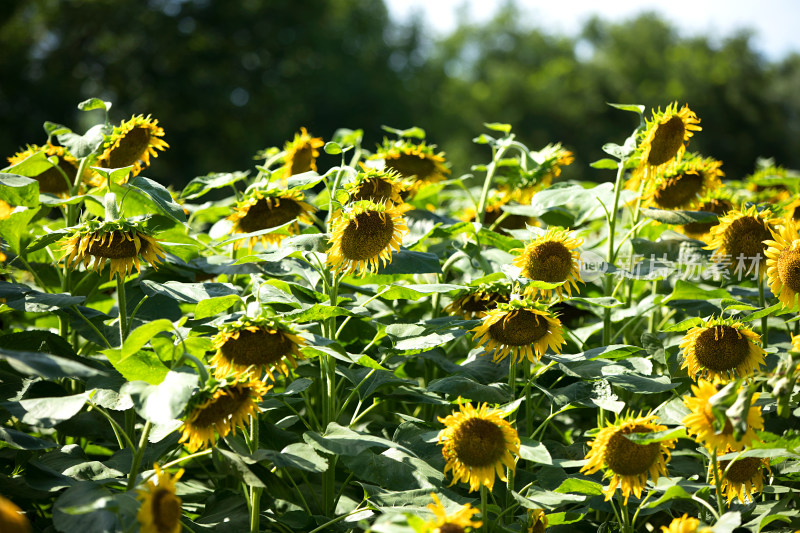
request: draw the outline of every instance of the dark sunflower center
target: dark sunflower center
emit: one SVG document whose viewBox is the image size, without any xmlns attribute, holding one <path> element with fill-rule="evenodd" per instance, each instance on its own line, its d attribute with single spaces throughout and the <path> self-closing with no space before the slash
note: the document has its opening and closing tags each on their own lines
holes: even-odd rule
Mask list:
<svg viewBox="0 0 800 533">
<path fill-rule="evenodd" d="M 149 146 L 151 138 L 149 129 L 141 126 L 136 126 L 124 135 L 119 141 L 118 146 L 111 151 L 108 157 L 108 164 L 110 168 L 118 168 L 132 165 L 139 161 L 146 152 Z"/>
<path fill-rule="evenodd" d="M 405 177 L 409 177 L 416 176 L 416 181 L 423 181 L 428 179 L 435 174 L 436 168 L 434 161 L 424 157 L 410 154 L 401 154 L 395 158 L 386 160 L 386 166 L 398 172 Z"/>
<path fill-rule="evenodd" d="M 647 163 L 653 166 L 662 165 L 675 157 L 683 143 L 685 132 L 685 127 L 682 119 L 677 115 L 672 115 L 667 121 L 657 126 L 652 141 Z"/>
<path fill-rule="evenodd" d="M 735 368 L 746 359 L 750 352 L 750 342 L 739 333 L 736 328 L 725 325 L 718 325 L 706 329 L 696 338 L 694 349 L 697 360 L 703 367 L 715 371 L 728 371 Z"/>
<path fill-rule="evenodd" d="M 729 201 L 717 199 L 712 199 L 701 204 L 698 210 L 701 211 L 711 212 L 719 215 L 723 215 L 734 206 Z M 684 226 L 686 232 L 690 234 L 705 234 L 714 226 L 718 224 L 717 222 L 693 222 Z"/>
<path fill-rule="evenodd" d="M 152 498 L 152 512 L 154 525 L 159 533 L 170 533 L 174 530 L 180 519 L 181 513 L 181 503 L 178 497 L 167 489 L 157 489 Z"/>
<path fill-rule="evenodd" d="M 527 253 L 522 274 L 529 279 L 551 283 L 563 282 L 567 280 L 573 268 L 573 258 L 571 252 L 563 243 L 555 241 L 547 241 L 535 246 Z"/>
<path fill-rule="evenodd" d="M 761 466 L 761 459 L 753 457 L 747 457 L 735 461 L 724 477 L 734 483 L 744 483 L 752 479 L 758 472 Z M 719 466 L 721 473 L 726 470 L 730 461 L 720 461 Z"/>
<path fill-rule="evenodd" d="M 253 365 L 257 366 L 273 364 L 292 351 L 293 345 L 292 341 L 280 332 L 271 333 L 265 330 L 254 331 L 244 330 L 239 332 L 238 338 L 230 338 L 220 348 L 223 355 L 227 360 L 237 365 L 248 366 Z"/>
<path fill-rule="evenodd" d="M 544 337 L 548 331 L 548 321 L 543 317 L 530 311 L 522 309 L 509 312 L 504 318 L 496 322 L 489 327 L 489 331 L 492 338 L 496 341 L 507 346 L 522 346 L 532 344 Z"/>
<path fill-rule="evenodd" d="M 626 476 L 634 476 L 648 472 L 660 455 L 660 443 L 638 444 L 627 439 L 624 435 L 634 433 L 650 433 L 652 429 L 639 425 L 632 427 L 624 427 L 614 433 L 607 443 L 604 457 L 607 465 L 615 474 Z"/>
<path fill-rule="evenodd" d="M 795 292 L 800 292 L 800 250 L 792 249 L 785 249 L 780 254 L 777 260 L 777 267 L 780 280 L 785 285 Z"/>
<path fill-rule="evenodd" d="M 506 229 L 524 229 L 529 219 L 528 217 L 522 215 L 510 214 L 503 219 L 498 226 L 499 228 Z M 492 206 L 491 207 L 487 207 L 484 219 L 484 223 L 488 226 L 492 225 L 505 213 L 500 207 Z"/>
<path fill-rule="evenodd" d="M 295 151 L 292 160 L 290 175 L 296 175 L 313 170 L 313 166 L 314 158 L 313 154 L 314 150 L 312 146 L 306 143 Z"/>
<path fill-rule="evenodd" d="M 115 230 L 111 234 L 111 239 L 108 238 L 101 244 L 98 236 L 91 243 L 87 251 L 89 255 L 105 258 L 115 259 L 132 258 L 137 256 L 137 251 L 134 241 L 127 238 L 123 232 Z"/>
<path fill-rule="evenodd" d="M 450 522 L 446 522 L 445 524 L 441 525 L 438 529 L 439 533 L 464 533 L 464 528 L 460 526 Z"/>
<path fill-rule="evenodd" d="M 731 260 L 731 269 L 737 265 L 737 259 L 741 256 L 746 259 L 753 260 L 757 257 L 765 258 L 766 245 L 763 242 L 772 238 L 771 234 L 763 222 L 752 216 L 744 216 L 732 222 L 723 235 L 723 240 L 725 249 Z"/>
<path fill-rule="evenodd" d="M 695 172 L 688 172 L 683 174 L 669 178 L 655 194 L 654 199 L 658 206 L 669 209 L 681 208 L 687 206 L 697 195 L 702 190 L 703 184 L 703 177 Z"/>
<path fill-rule="evenodd" d="M 344 257 L 350 260 L 366 260 L 376 257 L 389 246 L 393 236 L 395 227 L 390 215 L 375 211 L 367 211 L 356 215 L 355 220 L 349 221 L 342 234 L 341 241 L 341 247 Z"/>
<path fill-rule="evenodd" d="M 792 218 L 795 220 L 800 220 L 800 205 L 799 205 L 793 209 Z"/>
<path fill-rule="evenodd" d="M 226 389 L 226 393 L 217 398 L 207 405 L 194 420 L 192 424 L 198 427 L 208 427 L 226 420 L 240 409 L 241 406 L 249 400 L 249 395 L 246 388 L 231 387 Z"/>
<path fill-rule="evenodd" d="M 239 220 L 239 226 L 245 233 L 249 233 L 275 227 L 280 226 L 295 219 L 301 213 L 302 209 L 299 203 L 291 199 L 286 198 L 274 199 L 261 198 L 249 208 L 246 215 Z"/>
<path fill-rule="evenodd" d="M 69 186 L 64 177 L 56 167 L 51 167 L 33 178 L 39 182 L 39 189 L 41 193 L 60 194 L 68 192 Z M 67 161 L 61 159 L 57 165 L 67 176 L 71 182 L 73 182 L 78 170 Z"/>
<path fill-rule="evenodd" d="M 544 522 L 540 521 L 537 521 L 528 531 L 528 533 L 545 533 L 545 527 Z"/>
<path fill-rule="evenodd" d="M 453 445 L 456 456 L 460 462 L 469 467 L 482 467 L 494 464 L 503 457 L 506 447 L 505 438 L 501 429 L 494 423 L 488 420 L 473 417 L 468 418 L 457 427 L 453 435 Z"/>
<path fill-rule="evenodd" d="M 370 200 L 377 203 L 382 203 L 392 199 L 393 185 L 389 182 L 382 179 L 375 179 L 363 182 L 355 189 L 351 196 L 352 201 Z"/>
<path fill-rule="evenodd" d="M 509 300 L 507 295 L 500 293 L 477 292 L 460 299 L 459 306 L 464 312 L 473 313 L 481 313 L 493 309 L 497 303 L 505 303 Z"/>
</svg>

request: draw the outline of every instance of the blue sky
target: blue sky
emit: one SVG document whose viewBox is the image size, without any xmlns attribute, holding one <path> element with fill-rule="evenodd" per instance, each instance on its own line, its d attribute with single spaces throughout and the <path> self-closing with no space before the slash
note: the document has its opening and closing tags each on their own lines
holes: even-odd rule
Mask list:
<svg viewBox="0 0 800 533">
<path fill-rule="evenodd" d="M 750 0 L 672 0 L 665 2 L 622 0 L 517 0 L 519 4 L 537 27 L 551 28 L 553 32 L 575 33 L 585 20 L 595 14 L 614 20 L 624 20 L 644 11 L 656 11 L 683 28 L 683 35 L 705 34 L 716 39 L 728 36 L 740 29 L 749 28 L 755 32 L 751 42 L 755 48 L 769 59 L 776 60 L 791 52 L 800 52 L 800 0 L 761 0 L 757 2 Z M 430 28 L 438 35 L 443 35 L 455 27 L 458 12 L 469 20 L 481 21 L 490 18 L 501 4 L 503 0 L 385 0 L 391 16 L 403 21 L 415 10 L 424 11 Z"/>
</svg>

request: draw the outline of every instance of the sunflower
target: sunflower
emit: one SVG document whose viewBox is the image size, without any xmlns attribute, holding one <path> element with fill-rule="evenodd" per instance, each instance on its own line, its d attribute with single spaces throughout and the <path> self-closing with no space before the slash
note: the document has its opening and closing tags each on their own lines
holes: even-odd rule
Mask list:
<svg viewBox="0 0 800 533">
<path fill-rule="evenodd" d="M 182 512 L 182 500 L 176 494 L 176 483 L 183 473 L 183 469 L 173 476 L 162 470 L 156 463 L 154 467 L 158 482 L 148 481 L 146 487 L 137 491 L 137 498 L 143 501 L 137 516 L 141 533 L 179 533 L 182 529 L 180 519 Z"/>
<path fill-rule="evenodd" d="M 435 153 L 435 145 L 428 145 L 423 141 L 417 144 L 407 140 L 390 141 L 385 138 L 383 144 L 379 146 L 376 152 L 370 159 L 374 161 L 382 160 L 386 168 L 395 171 L 405 178 L 411 180 L 411 185 L 408 192 L 411 197 L 424 185 L 441 181 L 446 178 L 450 171 L 445 165 L 444 152 Z"/>
<path fill-rule="evenodd" d="M 778 221 L 769 217 L 772 215 L 768 208 L 758 213 L 754 205 L 748 208 L 734 209 L 719 219 L 719 224 L 711 228 L 710 232 L 711 236 L 710 241 L 706 249 L 715 251 L 711 259 L 720 262 L 728 262 L 730 270 L 741 269 L 740 261 L 747 260 L 757 262 L 758 277 L 764 277 L 767 246 L 765 242 L 773 239 L 772 230 Z"/>
<path fill-rule="evenodd" d="M 402 195 L 407 189 L 408 185 L 397 171 L 390 170 L 369 169 L 358 173 L 352 182 L 344 186 L 348 194 L 350 202 L 368 200 L 378 204 L 388 203 L 399 205 L 403 204 Z"/>
<path fill-rule="evenodd" d="M 538 191 L 550 186 L 555 178 L 559 177 L 563 167 L 571 164 L 575 160 L 572 152 L 563 148 L 560 143 L 547 145 L 537 152 L 532 151 L 528 154 L 535 164 L 528 168 L 521 168 L 518 158 L 504 159 L 499 162 L 500 172 L 496 179 L 497 187 L 507 201 L 516 201 L 524 205 L 530 205 L 533 195 Z"/>
<path fill-rule="evenodd" d="M 785 217 L 791 219 L 796 222 L 800 222 L 800 195 L 793 197 L 792 201 L 784 206 Z"/>
<path fill-rule="evenodd" d="M 43 146 L 28 145 L 26 150 L 18 152 L 7 159 L 10 165 L 16 165 L 31 156 L 42 151 L 47 158 L 56 157 L 58 161 L 55 165 L 50 167 L 34 176 L 27 176 L 39 182 L 39 193 L 47 193 L 62 197 L 67 197 L 78 171 L 78 161 L 64 147 L 48 144 Z"/>
<path fill-rule="evenodd" d="M 681 517 L 675 518 L 670 522 L 669 526 L 661 526 L 661 533 L 710 533 L 712 530 L 706 527 L 700 528 L 700 522 L 698 519 L 689 517 L 687 513 Z"/>
<path fill-rule="evenodd" d="M 766 257 L 767 274 L 771 292 L 778 297 L 784 307 L 793 310 L 798 310 L 798 294 L 800 290 L 800 240 L 796 223 L 791 219 L 787 219 L 779 232 L 772 230 L 772 239 L 764 242 L 768 247 L 765 253 Z"/>
<path fill-rule="evenodd" d="M 520 442 L 517 432 L 507 421 L 503 420 L 504 412 L 490 408 L 485 403 L 475 408 L 469 403 L 459 404 L 459 411 L 437 420 L 447 426 L 439 433 L 438 443 L 443 445 L 442 453 L 446 461 L 444 472 L 453 471 L 452 485 L 460 481 L 469 482 L 470 492 L 478 490 L 482 484 L 492 491 L 496 473 L 501 481 L 507 481 L 503 468 L 503 464 L 511 470 L 515 470 L 515 460 L 511 453 L 519 455 Z"/>
<path fill-rule="evenodd" d="M 720 168 L 722 163 L 712 158 L 703 158 L 696 154 L 689 154 L 686 158 L 665 166 L 655 174 L 656 178 L 648 183 L 643 195 L 644 205 L 662 209 L 688 209 L 696 206 L 700 197 L 721 186 L 720 177 L 724 175 Z"/>
<path fill-rule="evenodd" d="M 316 211 L 315 207 L 303 201 L 304 197 L 303 192 L 292 190 L 272 189 L 264 190 L 254 189 L 244 199 L 237 203 L 232 214 L 227 218 L 233 222 L 231 234 L 243 233 L 247 234 L 278 227 L 288 224 L 285 228 L 290 235 L 295 235 L 300 233 L 299 221 L 308 224 L 313 224 L 310 214 Z M 250 236 L 248 242 L 249 253 L 260 240 L 265 248 L 268 243 L 280 244 L 286 235 L 277 231 Z M 244 239 L 234 242 L 234 248 L 238 249 L 244 244 Z"/>
<path fill-rule="evenodd" d="M 544 305 L 525 299 L 523 300 L 512 300 L 506 304 L 499 304 L 485 315 L 480 325 L 473 329 L 475 342 L 479 346 L 485 344 L 486 353 L 492 353 L 494 362 L 502 361 L 509 354 L 521 361 L 526 357 L 532 363 L 536 363 L 550 347 L 558 354 L 565 343 L 562 333 L 562 324 Z"/>
<path fill-rule="evenodd" d="M 138 175 L 142 170 L 150 165 L 150 157 L 157 157 L 159 153 L 155 150 L 164 150 L 170 146 L 163 140 L 164 130 L 158 124 L 158 120 L 151 120 L 150 116 L 137 115 L 113 128 L 111 134 L 105 137 L 104 150 L 99 159 L 99 165 L 108 168 L 121 168 L 133 165 L 130 177 Z"/>
<path fill-rule="evenodd" d="M 305 346 L 305 340 L 297 335 L 289 326 L 283 324 L 277 319 L 244 317 L 233 323 L 225 325 L 213 339 L 213 344 L 217 351 L 210 361 L 215 367 L 215 376 L 220 380 L 232 372 L 238 375 L 253 373 L 255 377 L 261 377 L 262 372 L 266 372 L 271 380 L 275 381 L 274 371 L 279 371 L 288 377 L 289 371 L 286 361 L 295 369 L 297 365 L 296 359 L 304 359 L 299 347 Z"/>
<path fill-rule="evenodd" d="M 258 404 L 271 386 L 258 379 L 243 376 L 239 381 L 223 381 L 210 384 L 210 389 L 199 392 L 190 402 L 182 429 L 182 435 L 179 442 L 187 442 L 186 446 L 192 452 L 216 443 L 217 433 L 221 439 L 235 431 L 235 427 L 244 425 L 250 416 L 260 411 Z"/>
<path fill-rule="evenodd" d="M 685 368 L 693 379 L 704 377 L 725 382 L 731 379 L 734 374 L 743 377 L 752 375 L 764 362 L 765 352 L 757 344 L 761 337 L 741 323 L 719 318 L 706 319 L 702 326 L 690 328 L 679 345 L 685 355 L 681 368 Z"/>
<path fill-rule="evenodd" d="M 527 533 L 544 533 L 548 526 L 548 520 L 545 511 L 542 509 L 528 509 L 527 513 L 525 531 Z"/>
<path fill-rule="evenodd" d="M 349 205 L 337 213 L 334 223 L 327 261 L 334 269 L 342 271 L 347 274 L 358 270 L 364 276 L 370 271 L 376 272 L 380 264 L 384 264 L 392 262 L 392 250 L 399 251 L 402 241 L 403 233 L 407 231 L 407 226 L 398 208 L 388 204 L 377 204 L 368 200 L 362 200 Z"/>
<path fill-rule="evenodd" d="M 317 171 L 316 159 L 320 154 L 318 149 L 324 145 L 323 139 L 318 137 L 314 138 L 309 135 L 305 127 L 301 127 L 300 133 L 296 133 L 292 141 L 286 143 L 284 150 L 286 154 L 284 158 L 285 163 L 283 169 L 285 178 L 291 176 L 311 171 Z"/>
<path fill-rule="evenodd" d="M 754 430 L 762 430 L 764 426 L 760 408 L 754 405 L 750 407 L 747 417 L 747 430 L 740 440 L 735 440 L 733 432 L 733 426 L 726 416 L 724 426 L 720 429 L 715 428 L 715 416 L 713 412 L 711 399 L 718 391 L 718 387 L 708 381 L 701 378 L 696 385 L 691 386 L 693 396 L 684 396 L 683 403 L 690 410 L 690 414 L 685 417 L 682 422 L 687 429 L 689 433 L 696 435 L 696 439 L 711 451 L 722 450 L 729 448 L 733 451 L 738 451 L 752 444 L 752 440 L 758 440 Z M 751 401 L 755 402 L 759 395 L 755 393 Z"/>
<path fill-rule="evenodd" d="M 445 312 L 451 315 L 460 315 L 467 320 L 482 317 L 489 311 L 495 308 L 498 303 L 508 303 L 511 291 L 511 287 L 509 283 L 502 281 L 470 287 L 460 293 L 449 305 L 444 308 Z"/>
<path fill-rule="evenodd" d="M 716 190 L 697 201 L 695 208 L 698 211 L 710 212 L 719 215 L 724 215 L 734 208 L 734 203 L 731 197 L 724 191 Z M 718 221 L 712 222 L 694 222 L 680 226 L 679 231 L 692 238 L 706 242 L 709 240 L 711 228 L 717 225 Z"/>
<path fill-rule="evenodd" d="M 563 284 L 553 289 L 543 289 L 529 285 L 525 289 L 524 296 L 535 299 L 540 292 L 543 299 L 549 298 L 551 292 L 555 292 L 559 299 L 563 298 L 564 290 L 569 297 L 573 286 L 578 291 L 577 282 L 583 283 L 580 276 L 580 254 L 576 250 L 584 240 L 575 238 L 566 230 L 550 226 L 545 233 L 532 241 L 513 259 L 513 265 L 521 269 L 520 275 L 530 280 Z"/>
<path fill-rule="evenodd" d="M 764 482 L 763 469 L 766 468 L 769 472 L 769 459 L 754 457 L 743 457 L 734 461 L 722 460 L 718 461 L 718 469 L 722 475 L 720 487 L 730 504 L 733 499 L 738 497 L 739 501 L 743 504 L 754 501 L 754 494 L 762 491 Z M 709 466 L 709 481 L 712 485 L 716 485 L 716 473 L 713 468 L 713 461 Z"/>
<path fill-rule="evenodd" d="M 0 220 L 8 219 L 14 211 L 15 207 L 10 205 L 5 200 L 0 200 Z"/>
<path fill-rule="evenodd" d="M 693 136 L 694 132 L 703 129 L 698 125 L 700 121 L 694 112 L 686 104 L 678 111 L 677 102 L 672 102 L 663 112 L 654 110 L 652 118 L 646 122 L 638 148 L 640 155 L 640 164 L 635 173 L 641 179 L 647 178 L 648 171 L 652 171 L 676 159 L 680 160 L 686 148 L 685 144 Z"/>
<path fill-rule="evenodd" d="M 460 507 L 456 513 L 448 515 L 438 496 L 434 493 L 429 494 L 435 502 L 426 506 L 435 516 L 433 520 L 426 522 L 420 530 L 424 533 L 464 533 L 474 529 L 476 530 L 482 526 L 482 521 L 473 521 L 472 516 L 480 512 L 478 509 L 472 508 L 470 504 L 466 504 Z"/>
<path fill-rule="evenodd" d="M 516 201 L 513 200 L 511 195 L 503 195 L 496 192 L 489 196 L 485 209 L 484 224 L 488 227 L 495 226 L 494 231 L 507 230 L 524 229 L 528 226 L 538 226 L 540 222 L 534 217 L 507 213 L 503 210 L 503 206 L 514 204 L 519 205 Z M 467 222 L 471 222 L 477 220 L 477 211 L 475 207 L 466 207 L 461 213 L 460 219 Z"/>
<path fill-rule="evenodd" d="M 110 277 L 113 278 L 115 274 L 123 279 L 131 273 L 134 267 L 141 273 L 140 257 L 154 267 L 166 256 L 158 240 L 149 235 L 142 222 L 119 219 L 101 222 L 94 219 L 84 223 L 65 239 L 62 245 L 66 267 L 74 267 L 83 262 L 84 268 L 90 268 L 101 274 L 105 267 L 106 259 L 110 259 Z"/>
<path fill-rule="evenodd" d="M 32 531 L 31 526 L 23 511 L 15 504 L 1 495 L 0 496 L 0 530 L 4 533 L 29 533 Z"/>
<path fill-rule="evenodd" d="M 592 474 L 603 468 L 607 469 L 603 477 L 611 477 L 609 488 L 605 489 L 606 500 L 610 500 L 615 492 L 619 485 L 626 505 L 631 492 L 639 499 L 649 476 L 655 484 L 661 475 L 667 475 L 666 465 L 671 456 L 670 449 L 675 446 L 676 439 L 668 440 L 646 444 L 637 444 L 624 436 L 634 433 L 651 433 L 666 430 L 666 426 L 654 423 L 655 415 L 635 417 L 628 415 L 615 423 L 609 422 L 607 427 L 600 430 L 593 441 L 589 442 L 590 449 L 586 456 L 587 463 L 580 471 Z"/>
</svg>

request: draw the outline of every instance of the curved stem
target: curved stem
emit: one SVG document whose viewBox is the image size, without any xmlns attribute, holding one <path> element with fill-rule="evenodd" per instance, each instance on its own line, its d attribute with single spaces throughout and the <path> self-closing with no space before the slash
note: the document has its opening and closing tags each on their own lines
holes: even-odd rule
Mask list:
<svg viewBox="0 0 800 533">
<path fill-rule="evenodd" d="M 127 486 L 126 490 L 129 491 L 135 486 L 135 482 L 137 477 L 140 465 L 148 440 L 149 434 L 152 428 L 151 422 L 147 421 L 142 431 L 138 448 L 134 455 L 130 473 L 129 473 Z"/>
<path fill-rule="evenodd" d="M 481 193 L 481 196 L 477 207 L 476 220 L 482 224 L 484 223 L 485 217 L 485 210 L 488 197 L 491 186 L 497 166 L 497 162 L 500 160 L 511 145 L 506 144 L 493 153 L 492 161 L 487 167 L 486 175 Z"/>
</svg>

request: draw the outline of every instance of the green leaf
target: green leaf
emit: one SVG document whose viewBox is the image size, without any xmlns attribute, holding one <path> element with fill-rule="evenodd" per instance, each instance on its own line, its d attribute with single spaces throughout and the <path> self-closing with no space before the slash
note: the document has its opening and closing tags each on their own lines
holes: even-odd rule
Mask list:
<svg viewBox="0 0 800 533">
<path fill-rule="evenodd" d="M 692 328 L 700 326 L 704 323 L 703 319 L 698 317 L 693 317 L 691 318 L 685 319 L 677 323 L 663 328 L 662 331 L 667 332 L 678 332 L 687 331 Z"/>
<path fill-rule="evenodd" d="M 4 201 L 13 207 L 19 206 L 36 207 L 39 205 L 39 182 L 33 179 L 13 173 L 0 172 L 0 200 Z M 53 166 L 47 161 L 43 152 L 38 152 L 9 170 L 19 167 L 24 163 L 36 157 L 40 154 L 46 165 L 45 171 Z M 38 175 L 41 171 L 34 174 L 32 175 Z"/>
<path fill-rule="evenodd" d="M 15 449 L 26 450 L 43 450 L 58 447 L 56 443 L 44 440 L 14 429 L 0 426 L 0 443 Z"/>
<path fill-rule="evenodd" d="M 676 225 L 683 225 L 693 223 L 716 223 L 719 216 L 712 212 L 698 211 L 668 210 L 664 210 L 652 208 L 643 208 L 640 213 L 645 217 L 650 218 L 662 223 Z"/>
<path fill-rule="evenodd" d="M 408 137 L 413 138 L 424 139 L 426 134 L 422 128 L 417 127 L 413 127 L 403 130 L 397 129 L 387 126 L 381 126 L 383 130 L 394 134 L 400 137 Z"/>
<path fill-rule="evenodd" d="M 378 290 L 380 297 L 387 300 L 396 300 L 400 299 L 417 300 L 433 293 L 445 293 L 465 288 L 461 285 L 445 284 L 426 284 L 398 285 L 394 284 L 385 289 Z"/>
<path fill-rule="evenodd" d="M 160 333 L 167 331 L 171 331 L 173 327 L 172 321 L 165 319 L 160 319 L 145 324 L 132 331 L 126 339 L 119 353 L 119 362 L 123 361 L 136 353 L 154 337 Z"/>
<path fill-rule="evenodd" d="M 332 422 L 323 434 L 308 430 L 303 436 L 304 441 L 317 450 L 340 456 L 356 456 L 365 450 L 375 447 L 386 448 L 399 448 L 410 454 L 412 453 L 394 442 L 368 433 L 356 431 Z"/>
<path fill-rule="evenodd" d="M 37 238 L 29 244 L 25 249 L 25 253 L 29 254 L 44 248 L 60 240 L 73 231 L 68 228 L 62 228 L 51 232 Z"/>
<path fill-rule="evenodd" d="M 342 153 L 342 148 L 339 144 L 335 142 L 330 141 L 326 142 L 323 148 L 325 152 L 331 155 L 336 155 Z"/>
<path fill-rule="evenodd" d="M 168 190 L 158 183 L 142 176 L 137 176 L 127 183 L 131 188 L 139 191 L 152 200 L 163 214 L 180 223 L 185 223 L 186 219 L 183 207 L 178 204 L 172 197 Z"/>
<path fill-rule="evenodd" d="M 270 461 L 277 467 L 290 467 L 309 472 L 320 473 L 325 472 L 328 468 L 328 461 L 317 453 L 309 444 L 299 442 L 288 445 L 279 452 L 271 450 L 257 450 L 253 457 L 259 461 L 266 459 Z"/>
<path fill-rule="evenodd" d="M 593 168 L 599 169 L 618 170 L 618 162 L 612 159 L 604 158 L 591 163 L 590 166 Z"/>
<path fill-rule="evenodd" d="M 89 397 L 89 392 L 70 396 L 37 398 L 20 400 L 15 402 L 2 402 L 1 405 L 19 419 L 22 423 L 37 426 L 52 427 L 59 423 L 69 419 L 76 415 L 83 407 Z"/>
<path fill-rule="evenodd" d="M 186 303 L 198 304 L 203 300 L 222 296 L 233 295 L 239 295 L 238 291 L 233 285 L 226 283 L 218 283 L 214 282 L 206 283 L 185 283 L 173 281 L 169 281 L 164 283 L 159 283 L 149 280 L 141 280 L 140 285 L 144 293 L 152 297 L 153 296 L 159 294 L 178 301 Z"/>
<path fill-rule="evenodd" d="M 673 485 L 664 491 L 664 493 L 661 497 L 647 505 L 647 508 L 654 508 L 665 503 L 670 502 L 673 500 L 682 499 L 691 499 L 691 495 L 679 485 Z"/>
<path fill-rule="evenodd" d="M 179 417 L 182 413 L 198 384 L 198 376 L 192 373 L 168 371 L 161 383 L 154 385 L 141 381 L 136 381 L 123 385 L 121 392 L 130 395 L 133 400 L 136 411 L 144 419 L 156 424 L 166 424 Z"/>
<path fill-rule="evenodd" d="M 498 131 L 507 134 L 511 131 L 511 124 L 501 123 L 494 122 L 496 123 L 484 123 L 484 126 L 488 129 L 494 131 Z"/>
<path fill-rule="evenodd" d="M 103 144 L 105 139 L 104 135 L 108 130 L 104 124 L 98 124 L 89 129 L 83 136 L 71 132 L 58 134 L 57 137 L 60 144 L 66 147 L 73 156 L 79 159 L 86 157 L 95 152 L 99 151 Z"/>
<path fill-rule="evenodd" d="M 88 111 L 98 109 L 102 109 L 108 112 L 112 106 L 112 102 L 102 100 L 98 98 L 90 98 L 86 100 L 81 102 L 77 106 L 79 110 L 84 111 Z"/>
<path fill-rule="evenodd" d="M 509 389 L 503 384 L 483 385 L 463 375 L 452 375 L 447 377 L 431 380 L 427 387 L 428 391 L 446 394 L 456 397 L 460 396 L 478 402 L 486 402 L 494 404 L 505 403 L 511 399 Z"/>
<path fill-rule="evenodd" d="M 240 295 L 227 295 L 204 300 L 198 303 L 195 309 L 195 319 L 199 320 L 214 316 L 242 301 Z"/>
<path fill-rule="evenodd" d="M 779 302 L 778 303 L 766 308 L 762 309 L 739 319 L 743 322 L 749 322 L 761 319 L 761 318 L 769 316 L 779 316 L 791 312 L 787 309 L 784 309 L 783 303 Z"/>
<path fill-rule="evenodd" d="M 121 184 L 127 180 L 130 173 L 133 168 L 133 164 L 128 166 L 117 168 L 106 168 L 97 166 L 89 167 L 104 177 L 109 183 Z"/>
<path fill-rule="evenodd" d="M 47 121 L 44 121 L 43 128 L 48 136 L 49 137 L 53 136 L 72 132 L 73 131 L 69 128 L 60 124 L 55 123 Z"/>
<path fill-rule="evenodd" d="M 724 289 L 705 289 L 687 281 L 681 279 L 676 280 L 673 292 L 661 302 L 666 303 L 681 300 L 701 300 L 705 301 L 713 299 L 721 299 L 726 298 L 730 299 L 733 297 Z"/>
<path fill-rule="evenodd" d="M 0 359 L 5 360 L 16 371 L 25 375 L 42 377 L 48 379 L 77 378 L 85 378 L 106 375 L 106 372 L 87 366 L 79 362 L 46 353 L 12 350 L 0 348 Z"/>
<path fill-rule="evenodd" d="M 169 370 L 155 353 L 149 350 L 141 350 L 122 360 L 120 349 L 107 349 L 101 351 L 108 359 L 111 364 L 129 381 L 145 381 L 148 383 L 156 385 L 162 382 L 166 376 Z"/>
<path fill-rule="evenodd" d="M 587 479 L 567 478 L 556 488 L 554 492 L 559 493 L 565 493 L 572 494 L 574 493 L 592 496 L 603 495 L 602 485 L 596 482 Z"/>
<path fill-rule="evenodd" d="M 610 375 L 606 377 L 609 382 L 626 390 L 642 394 L 647 393 L 659 393 L 674 389 L 678 386 L 678 383 L 673 383 L 668 376 L 659 376 L 653 377 L 632 373 L 626 373 L 622 374 Z"/>
<path fill-rule="evenodd" d="M 567 303 L 582 303 L 593 306 L 597 306 L 603 308 L 615 308 L 624 304 L 614 297 L 598 297 L 592 298 L 574 297 L 566 300 Z"/>
<path fill-rule="evenodd" d="M 393 254 L 391 263 L 382 266 L 378 269 L 377 274 L 386 275 L 408 274 L 441 273 L 441 268 L 438 256 L 432 253 L 411 251 L 406 249 L 403 249 Z"/>
<path fill-rule="evenodd" d="M 59 531 L 66 533 L 106 533 L 122 530 L 114 512 L 103 508 L 112 496 L 111 492 L 99 483 L 89 482 L 83 482 L 68 489 L 58 497 L 53 507 L 53 526 Z M 135 505 L 136 501 L 131 494 L 127 496 Z M 135 514 L 135 506 L 132 510 Z"/>
<path fill-rule="evenodd" d="M 635 433 L 625 434 L 624 437 L 633 442 L 640 445 L 646 445 L 648 444 L 681 438 L 689 438 L 684 428 L 674 428 L 657 432 L 647 433 Z"/>
<path fill-rule="evenodd" d="M 39 210 L 21 206 L 15 209 L 8 217 L 0 220 L 0 238 L 6 241 L 8 245 L 15 253 L 20 254 L 22 243 L 22 239 L 29 236 L 30 227 L 29 226 L 31 221 Z"/>
<path fill-rule="evenodd" d="M 644 105 L 632 104 L 623 104 L 611 103 L 607 102 L 607 106 L 608 105 L 617 109 L 625 111 L 633 112 L 639 114 L 640 116 L 644 114 L 645 107 Z"/>
<path fill-rule="evenodd" d="M 303 173 L 290 176 L 287 180 L 287 188 L 295 190 L 306 190 L 313 187 L 322 181 L 326 177 L 313 171 Z"/>
<path fill-rule="evenodd" d="M 525 438 L 520 438 L 521 443 L 519 456 L 523 459 L 541 464 L 553 465 L 552 458 L 546 446 L 540 442 Z"/>
<path fill-rule="evenodd" d="M 243 180 L 249 176 L 247 172 L 234 171 L 236 172 L 216 173 L 211 173 L 204 176 L 195 177 L 182 190 L 180 197 L 184 199 L 195 199 L 200 197 L 213 190 L 233 185 L 233 184 Z"/>
</svg>

